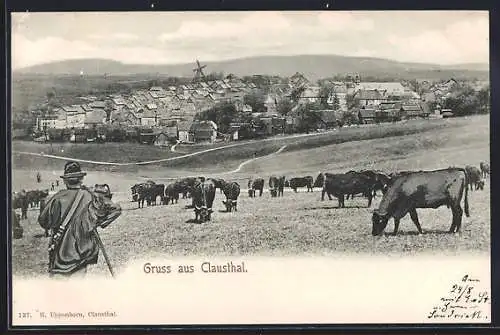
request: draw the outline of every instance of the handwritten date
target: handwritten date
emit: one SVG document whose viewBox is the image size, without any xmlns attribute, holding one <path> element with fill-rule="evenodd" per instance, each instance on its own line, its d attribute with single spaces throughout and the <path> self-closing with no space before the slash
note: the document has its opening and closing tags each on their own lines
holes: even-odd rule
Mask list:
<svg viewBox="0 0 500 335">
<path fill-rule="evenodd" d="M 488 316 L 484 312 L 481 307 L 486 304 L 490 304 L 490 297 L 488 291 L 478 290 L 476 288 L 476 284 L 480 282 L 478 279 L 471 278 L 469 275 L 465 275 L 459 282 L 452 285 L 451 288 L 446 296 L 440 298 L 440 304 L 434 306 L 432 310 L 427 316 L 428 319 L 452 319 L 469 321 L 474 320 L 487 320 Z"/>
</svg>

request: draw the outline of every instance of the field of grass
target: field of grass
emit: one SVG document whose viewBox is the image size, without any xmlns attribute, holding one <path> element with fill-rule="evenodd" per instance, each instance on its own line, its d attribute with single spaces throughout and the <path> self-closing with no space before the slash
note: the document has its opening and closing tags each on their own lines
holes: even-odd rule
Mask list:
<svg viewBox="0 0 500 335">
<path fill-rule="evenodd" d="M 270 198 L 267 189 L 262 198 L 251 199 L 242 191 L 236 213 L 223 213 L 222 194 L 217 194 L 214 206 L 213 222 L 202 224 L 190 223 L 194 216 L 193 211 L 184 209 L 187 201 L 181 199 L 177 205 L 149 207 L 136 209 L 136 204 L 130 202 L 129 187 L 142 177 L 161 178 L 193 171 L 209 175 L 227 168 L 233 168 L 251 155 L 234 157 L 235 148 L 206 154 L 216 166 L 202 168 L 181 165 L 129 172 L 89 171 L 86 183 L 108 182 L 123 210 L 122 217 L 100 233 L 113 263 L 119 272 L 131 260 L 139 257 L 161 254 L 169 256 L 240 255 L 294 255 L 371 254 L 375 255 L 436 253 L 445 254 L 489 253 L 490 235 L 490 187 L 487 179 L 485 190 L 469 192 L 471 216 L 463 219 L 463 230 L 461 234 L 447 234 L 451 221 L 451 211 L 445 207 L 434 210 L 426 209 L 417 211 L 425 234 L 415 235 L 416 229 L 408 216 L 401 220 L 399 236 L 387 235 L 375 240 L 371 235 L 371 211 L 378 206 L 380 196 L 376 198 L 371 208 L 366 208 L 367 201 L 363 198 L 345 201 L 347 208 L 339 209 L 336 199 L 322 202 L 318 190 L 312 193 L 286 191 L 284 198 Z M 340 134 L 345 130 L 351 136 L 367 136 L 358 129 L 345 129 L 332 135 L 320 145 L 314 137 L 290 141 L 284 153 L 255 160 L 244 166 L 240 172 L 228 175 L 226 179 L 239 181 L 246 187 L 245 178 L 258 175 L 267 178 L 271 174 L 279 173 L 289 176 L 309 174 L 315 175 L 319 171 L 344 171 L 361 168 L 375 168 L 389 171 L 408 169 L 431 169 L 464 164 L 478 165 L 480 160 L 489 160 L 489 125 L 487 117 L 475 117 L 469 119 L 439 120 L 432 124 L 436 127 L 416 134 L 344 142 Z M 37 210 L 29 210 L 27 221 L 21 222 L 26 234 L 21 240 L 13 240 L 13 272 L 19 275 L 44 275 L 47 259 L 47 239 L 41 236 L 43 232 L 36 222 Z M 36 188 L 33 172 L 26 169 L 15 169 L 13 173 L 13 187 Z M 91 271 L 106 274 L 107 270 L 101 256 L 100 263 Z M 44 174 L 55 180 L 61 172 L 60 167 L 53 171 L 46 169 Z M 276 149 L 284 144 L 271 142 L 261 147 Z M 241 147 L 238 152 L 253 153 L 254 148 Z M 385 231 L 391 232 L 394 226 L 391 221 Z"/>
</svg>

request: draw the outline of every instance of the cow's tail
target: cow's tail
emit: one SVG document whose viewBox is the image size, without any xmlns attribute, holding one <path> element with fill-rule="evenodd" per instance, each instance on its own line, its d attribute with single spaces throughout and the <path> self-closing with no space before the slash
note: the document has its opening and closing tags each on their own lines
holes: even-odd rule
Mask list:
<svg viewBox="0 0 500 335">
<path fill-rule="evenodd" d="M 464 211 L 466 216 L 468 217 L 470 216 L 468 198 L 469 180 L 469 176 L 466 170 L 464 168 L 465 182 L 465 187 L 464 206 Z"/>
</svg>

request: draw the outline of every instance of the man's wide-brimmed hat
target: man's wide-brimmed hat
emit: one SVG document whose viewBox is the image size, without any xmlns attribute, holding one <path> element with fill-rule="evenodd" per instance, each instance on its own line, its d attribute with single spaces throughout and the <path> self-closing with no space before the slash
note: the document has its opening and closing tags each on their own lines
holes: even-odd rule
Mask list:
<svg viewBox="0 0 500 335">
<path fill-rule="evenodd" d="M 60 177 L 64 179 L 75 178 L 80 178 L 86 176 L 86 172 L 82 172 L 81 169 L 80 165 L 78 162 L 70 161 L 65 164 L 64 171 L 64 175 L 60 176 Z"/>
</svg>

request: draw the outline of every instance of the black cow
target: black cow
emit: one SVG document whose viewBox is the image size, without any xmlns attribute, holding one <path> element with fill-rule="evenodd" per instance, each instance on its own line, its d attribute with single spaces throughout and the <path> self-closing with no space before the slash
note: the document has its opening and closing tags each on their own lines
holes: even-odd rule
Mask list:
<svg viewBox="0 0 500 335">
<path fill-rule="evenodd" d="M 23 237 L 23 229 L 21 225 L 20 224 L 20 218 L 18 214 L 12 209 L 11 211 L 12 221 L 12 226 L 13 232 L 12 230 L 13 238 L 14 239 L 19 239 Z"/>
<path fill-rule="evenodd" d="M 225 185 L 225 180 L 221 178 L 207 178 L 210 180 L 214 183 L 215 187 L 220 190 L 220 193 L 223 193 L 224 183 Z"/>
<path fill-rule="evenodd" d="M 223 192 L 226 197 L 226 201 L 222 201 L 223 203 L 226 207 L 226 211 L 228 212 L 232 212 L 233 208 L 236 212 L 237 210 L 237 200 L 239 196 L 240 192 L 240 185 L 236 182 L 224 182 L 222 185 Z"/>
<path fill-rule="evenodd" d="M 248 182 L 248 188 L 249 196 L 251 197 L 255 197 L 256 191 L 259 190 L 259 197 L 261 197 L 263 193 L 264 183 L 264 179 L 260 178 L 258 178 L 254 180 L 250 179 Z"/>
<path fill-rule="evenodd" d="M 215 198 L 215 194 L 216 190 L 213 181 L 207 180 L 202 180 L 195 181 L 192 191 L 192 195 L 195 214 L 195 220 L 198 222 L 205 222 L 211 220 L 212 208 L 213 202 Z"/>
<path fill-rule="evenodd" d="M 182 189 L 180 183 L 176 182 L 170 184 L 165 188 L 164 205 L 168 205 L 170 201 L 172 204 L 177 203 L 178 203 L 179 195 L 181 192 L 178 190 Z"/>
<path fill-rule="evenodd" d="M 155 206 L 156 204 L 157 197 L 160 197 L 161 203 L 164 204 L 165 202 L 164 194 L 165 190 L 165 185 L 163 184 L 152 184 L 150 188 L 148 189 L 148 193 L 149 193 L 147 198 L 148 204 L 149 205 Z"/>
<path fill-rule="evenodd" d="M 369 170 L 353 171 L 352 170 L 346 173 L 351 174 L 361 174 L 369 178 L 371 186 L 373 187 L 372 192 L 372 197 L 376 196 L 379 190 L 384 194 L 390 182 L 390 176 L 385 174 L 385 173 L 373 170 Z M 345 199 L 349 199 L 349 195 L 352 200 L 356 194 L 348 194 Z"/>
<path fill-rule="evenodd" d="M 484 188 L 484 182 L 482 179 L 482 173 L 480 169 L 474 166 L 466 166 L 465 169 L 468 175 L 468 188 L 470 185 L 470 190 L 473 191 L 475 187 L 475 190 L 483 190 Z"/>
<path fill-rule="evenodd" d="M 138 205 L 138 208 L 144 207 L 144 202 L 147 201 L 148 206 L 149 204 L 150 198 L 150 194 L 149 192 L 151 188 L 154 184 L 153 184 L 149 182 L 145 182 L 147 183 L 142 183 L 136 184 L 131 187 L 133 201 L 137 201 Z"/>
<path fill-rule="evenodd" d="M 299 177 L 291 178 L 291 179 L 287 181 L 288 186 L 295 192 L 297 192 L 297 188 L 302 187 L 307 187 L 307 192 L 313 192 L 313 188 L 314 180 L 312 176 L 308 176 L 304 177 Z"/>
<path fill-rule="evenodd" d="M 480 168 L 482 175 L 483 178 L 485 178 L 490 175 L 490 165 L 488 163 L 484 162 L 480 162 Z"/>
<path fill-rule="evenodd" d="M 464 205 L 465 215 L 469 218 L 468 189 L 468 175 L 465 169 L 457 168 L 449 168 L 447 169 L 428 171 L 422 171 L 404 174 L 396 178 L 383 197 L 378 209 L 375 210 L 372 217 L 372 236 L 381 235 L 386 227 L 389 219 L 394 217 L 394 235 L 398 231 L 400 219 L 409 213 L 419 233 L 423 233 L 417 215 L 416 208 L 437 208 L 444 205 L 451 209 L 453 217 L 451 226 L 449 230 L 450 233 L 459 232 L 461 226 L 463 211 L 461 207 L 461 199 L 465 190 Z"/>
<path fill-rule="evenodd" d="M 286 179 L 286 177 L 284 176 L 282 176 L 278 178 L 278 197 L 284 195 L 284 190 Z"/>
<path fill-rule="evenodd" d="M 27 201 L 28 201 L 30 208 L 35 208 L 39 207 L 40 200 L 45 198 L 49 195 L 49 191 L 50 190 L 47 189 L 43 190 L 33 190 L 26 192 Z"/>
<path fill-rule="evenodd" d="M 12 197 L 12 208 L 15 209 L 21 209 L 21 220 L 27 219 L 27 213 L 29 205 L 29 200 L 27 194 L 28 193 L 23 190 L 20 192 L 15 192 Z"/>
<path fill-rule="evenodd" d="M 371 178 L 362 174 L 353 174 L 349 173 L 343 174 L 334 174 L 324 173 L 324 185 L 322 193 L 322 200 L 324 200 L 324 193 L 326 193 L 331 201 L 331 194 L 338 198 L 339 204 L 339 208 L 345 208 L 344 197 L 347 194 L 362 194 L 368 198 L 368 207 L 370 207 L 373 199 L 373 184 Z"/>
<path fill-rule="evenodd" d="M 271 196 L 272 197 L 276 197 L 278 196 L 279 186 L 279 181 L 278 177 L 274 176 L 271 176 L 269 179 L 268 184 L 269 182 L 269 188 Z"/>
</svg>

